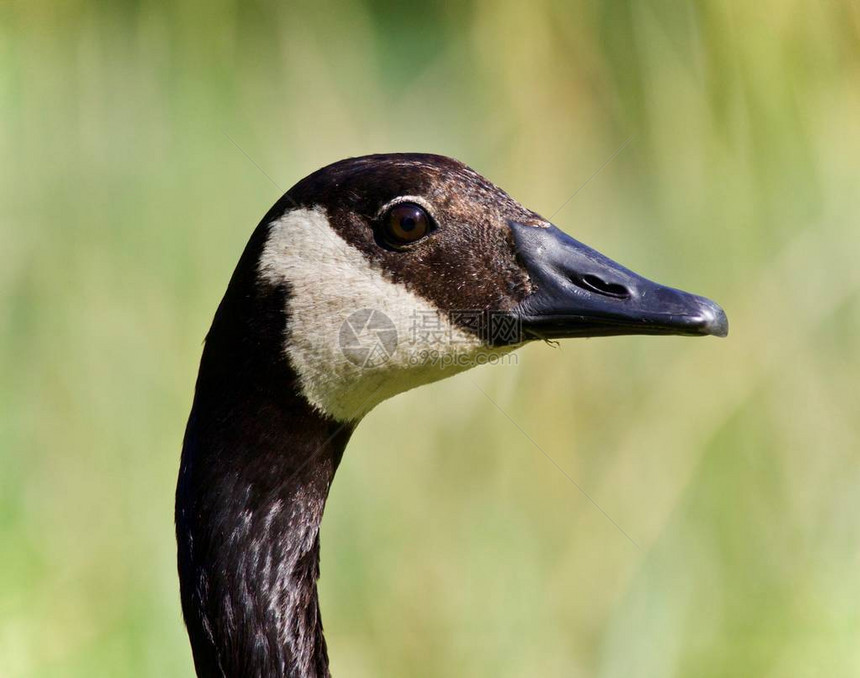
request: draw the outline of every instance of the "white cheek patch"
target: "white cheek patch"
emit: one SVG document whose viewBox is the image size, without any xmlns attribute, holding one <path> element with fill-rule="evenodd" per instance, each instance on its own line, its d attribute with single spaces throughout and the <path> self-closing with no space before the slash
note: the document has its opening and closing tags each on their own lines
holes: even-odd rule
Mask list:
<svg viewBox="0 0 860 678">
<path fill-rule="evenodd" d="M 303 395 L 314 407 L 340 421 L 357 421 L 383 400 L 412 388 L 447 377 L 467 369 L 480 359 L 507 353 L 512 347 L 495 348 L 485 345 L 480 338 L 453 325 L 446 314 L 402 285 L 390 281 L 365 258 L 360 251 L 347 243 L 331 228 L 323 209 L 293 209 L 271 223 L 269 235 L 257 269 L 261 279 L 272 285 L 288 285 L 287 303 L 288 325 L 285 334 L 285 351 L 299 379 Z M 396 328 L 396 342 L 388 341 L 381 360 L 356 361 L 354 354 L 350 360 L 342 348 L 342 325 L 352 314 L 363 309 L 381 312 Z M 433 332 L 416 343 L 416 322 L 426 324 L 431 317 Z M 386 320 L 387 337 L 392 337 L 391 326 Z"/>
</svg>

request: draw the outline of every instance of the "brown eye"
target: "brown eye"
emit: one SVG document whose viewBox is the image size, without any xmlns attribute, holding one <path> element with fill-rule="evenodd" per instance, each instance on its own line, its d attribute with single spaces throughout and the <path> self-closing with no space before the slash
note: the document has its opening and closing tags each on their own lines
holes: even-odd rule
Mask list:
<svg viewBox="0 0 860 678">
<path fill-rule="evenodd" d="M 385 241 L 395 247 L 402 247 L 415 242 L 427 235 L 431 229 L 431 219 L 425 210 L 419 205 L 412 203 L 400 203 L 391 208 L 383 219 L 382 234 Z"/>
</svg>

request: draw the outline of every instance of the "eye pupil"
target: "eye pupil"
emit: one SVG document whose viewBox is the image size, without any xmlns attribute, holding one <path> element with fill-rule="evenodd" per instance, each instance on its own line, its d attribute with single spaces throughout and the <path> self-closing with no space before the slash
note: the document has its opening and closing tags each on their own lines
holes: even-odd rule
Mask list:
<svg viewBox="0 0 860 678">
<path fill-rule="evenodd" d="M 381 237 L 389 245 L 395 247 L 402 247 L 417 241 L 427 235 L 431 229 L 431 219 L 425 210 L 419 205 L 412 203 L 400 203 L 391 208 L 382 222 Z"/>
</svg>

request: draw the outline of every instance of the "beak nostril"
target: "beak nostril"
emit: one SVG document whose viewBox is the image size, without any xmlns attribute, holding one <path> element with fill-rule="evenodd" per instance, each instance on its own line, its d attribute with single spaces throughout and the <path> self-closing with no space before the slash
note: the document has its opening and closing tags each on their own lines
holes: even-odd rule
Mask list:
<svg viewBox="0 0 860 678">
<path fill-rule="evenodd" d="M 595 275 L 590 274 L 571 276 L 571 281 L 578 286 L 587 291 L 606 296 L 619 299 L 626 299 L 630 298 L 631 294 L 630 290 L 622 284 L 607 282 Z"/>
</svg>

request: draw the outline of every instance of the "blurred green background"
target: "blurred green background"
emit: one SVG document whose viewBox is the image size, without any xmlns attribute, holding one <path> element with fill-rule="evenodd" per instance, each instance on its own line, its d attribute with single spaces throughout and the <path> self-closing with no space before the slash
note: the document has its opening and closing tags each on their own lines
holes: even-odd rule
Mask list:
<svg viewBox="0 0 860 678">
<path fill-rule="evenodd" d="M 515 366 L 486 367 L 394 399 L 378 408 L 358 429 L 337 476 L 323 526 L 321 602 L 335 676 L 832 676 L 860 676 L 860 218 L 860 7 L 849 0 L 505 2 L 423 3 L 120 2 L 26 0 L 0 6 L 0 676 L 191 676 L 193 667 L 179 608 L 172 521 L 174 477 L 204 334 L 249 233 L 280 193 L 309 172 L 341 157 L 383 151 L 430 151 L 460 158 L 570 233 L 652 278 L 710 296 L 725 306 L 733 326 L 728 339 L 618 338 L 528 346 Z M 603 514 L 480 391 L 484 390 L 612 519 Z M 631 142 L 556 215 L 558 208 L 631 137 Z"/>
</svg>

